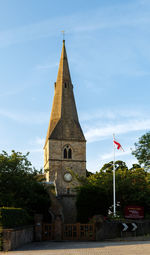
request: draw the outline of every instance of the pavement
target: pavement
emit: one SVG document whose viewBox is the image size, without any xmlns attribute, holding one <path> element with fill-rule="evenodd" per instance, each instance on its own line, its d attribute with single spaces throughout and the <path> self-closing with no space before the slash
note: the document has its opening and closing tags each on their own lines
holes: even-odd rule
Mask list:
<svg viewBox="0 0 150 255">
<path fill-rule="evenodd" d="M 47 242 L 35 242 L 28 244 L 25 245 L 13 251 L 5 252 L 0 252 L 0 254 L 17 255 L 142 255 L 150 255 L 150 241 L 134 241 L 106 242 L 54 242 L 49 242 L 45 241 Z"/>
</svg>

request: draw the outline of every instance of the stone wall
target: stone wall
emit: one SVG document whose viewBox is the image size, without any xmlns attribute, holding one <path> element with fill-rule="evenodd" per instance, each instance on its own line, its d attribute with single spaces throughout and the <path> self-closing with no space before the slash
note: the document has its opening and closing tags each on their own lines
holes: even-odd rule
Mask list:
<svg viewBox="0 0 150 255">
<path fill-rule="evenodd" d="M 33 241 L 34 235 L 34 227 L 32 226 L 28 226 L 26 227 L 14 229 L 3 229 L 3 241 L 2 239 L 3 245 L 3 250 L 6 251 L 12 250 L 22 245 Z"/>
<path fill-rule="evenodd" d="M 137 220 L 133 220 L 129 221 L 124 220 L 123 222 L 121 220 L 120 222 L 106 221 L 102 223 L 98 224 L 96 224 L 96 240 L 99 241 L 108 239 L 119 238 L 119 237 L 123 238 L 134 237 L 139 236 L 150 235 L 150 221 L 146 220 L 145 221 Z M 134 223 L 137 225 L 137 229 L 134 231 L 130 230 L 132 229 L 127 229 L 127 231 L 122 231 L 122 223 L 125 223 L 129 224 Z"/>
<path fill-rule="evenodd" d="M 59 199 L 60 204 L 62 205 L 63 211 L 64 223 L 71 224 L 76 223 L 77 214 L 76 203 L 76 196 L 71 196 L 63 195 L 65 196 L 61 196 Z"/>
</svg>

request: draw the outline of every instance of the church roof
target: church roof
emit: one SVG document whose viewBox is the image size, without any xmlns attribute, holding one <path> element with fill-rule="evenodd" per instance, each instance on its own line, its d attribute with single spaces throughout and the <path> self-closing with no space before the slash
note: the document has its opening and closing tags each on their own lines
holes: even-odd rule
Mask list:
<svg viewBox="0 0 150 255">
<path fill-rule="evenodd" d="M 66 50 L 65 46 L 65 42 L 63 39 L 63 44 L 61 56 L 59 66 L 57 78 L 57 80 L 55 84 L 55 90 L 52 109 L 51 114 L 49 125 L 46 138 L 45 145 L 49 139 L 70 140 L 85 141 L 85 138 L 79 123 L 77 111 L 73 92 L 73 86 L 71 80 Z"/>
</svg>

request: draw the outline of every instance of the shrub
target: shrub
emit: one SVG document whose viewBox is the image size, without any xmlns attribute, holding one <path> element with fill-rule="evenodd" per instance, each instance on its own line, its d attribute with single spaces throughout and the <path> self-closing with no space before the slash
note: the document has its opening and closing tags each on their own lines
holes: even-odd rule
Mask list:
<svg viewBox="0 0 150 255">
<path fill-rule="evenodd" d="M 31 218 L 25 210 L 21 208 L 3 207 L 1 207 L 0 210 L 0 227 L 5 228 L 11 228 L 31 224 Z"/>
</svg>

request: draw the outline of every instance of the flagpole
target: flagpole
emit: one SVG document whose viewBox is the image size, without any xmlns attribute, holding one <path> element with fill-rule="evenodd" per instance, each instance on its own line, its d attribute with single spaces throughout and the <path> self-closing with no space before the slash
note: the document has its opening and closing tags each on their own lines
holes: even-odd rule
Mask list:
<svg viewBox="0 0 150 255">
<path fill-rule="evenodd" d="M 116 215 L 116 199 L 115 184 L 115 146 L 114 142 L 115 138 L 115 134 L 113 134 L 113 145 L 114 151 L 113 166 L 113 213 L 115 217 Z"/>
</svg>

